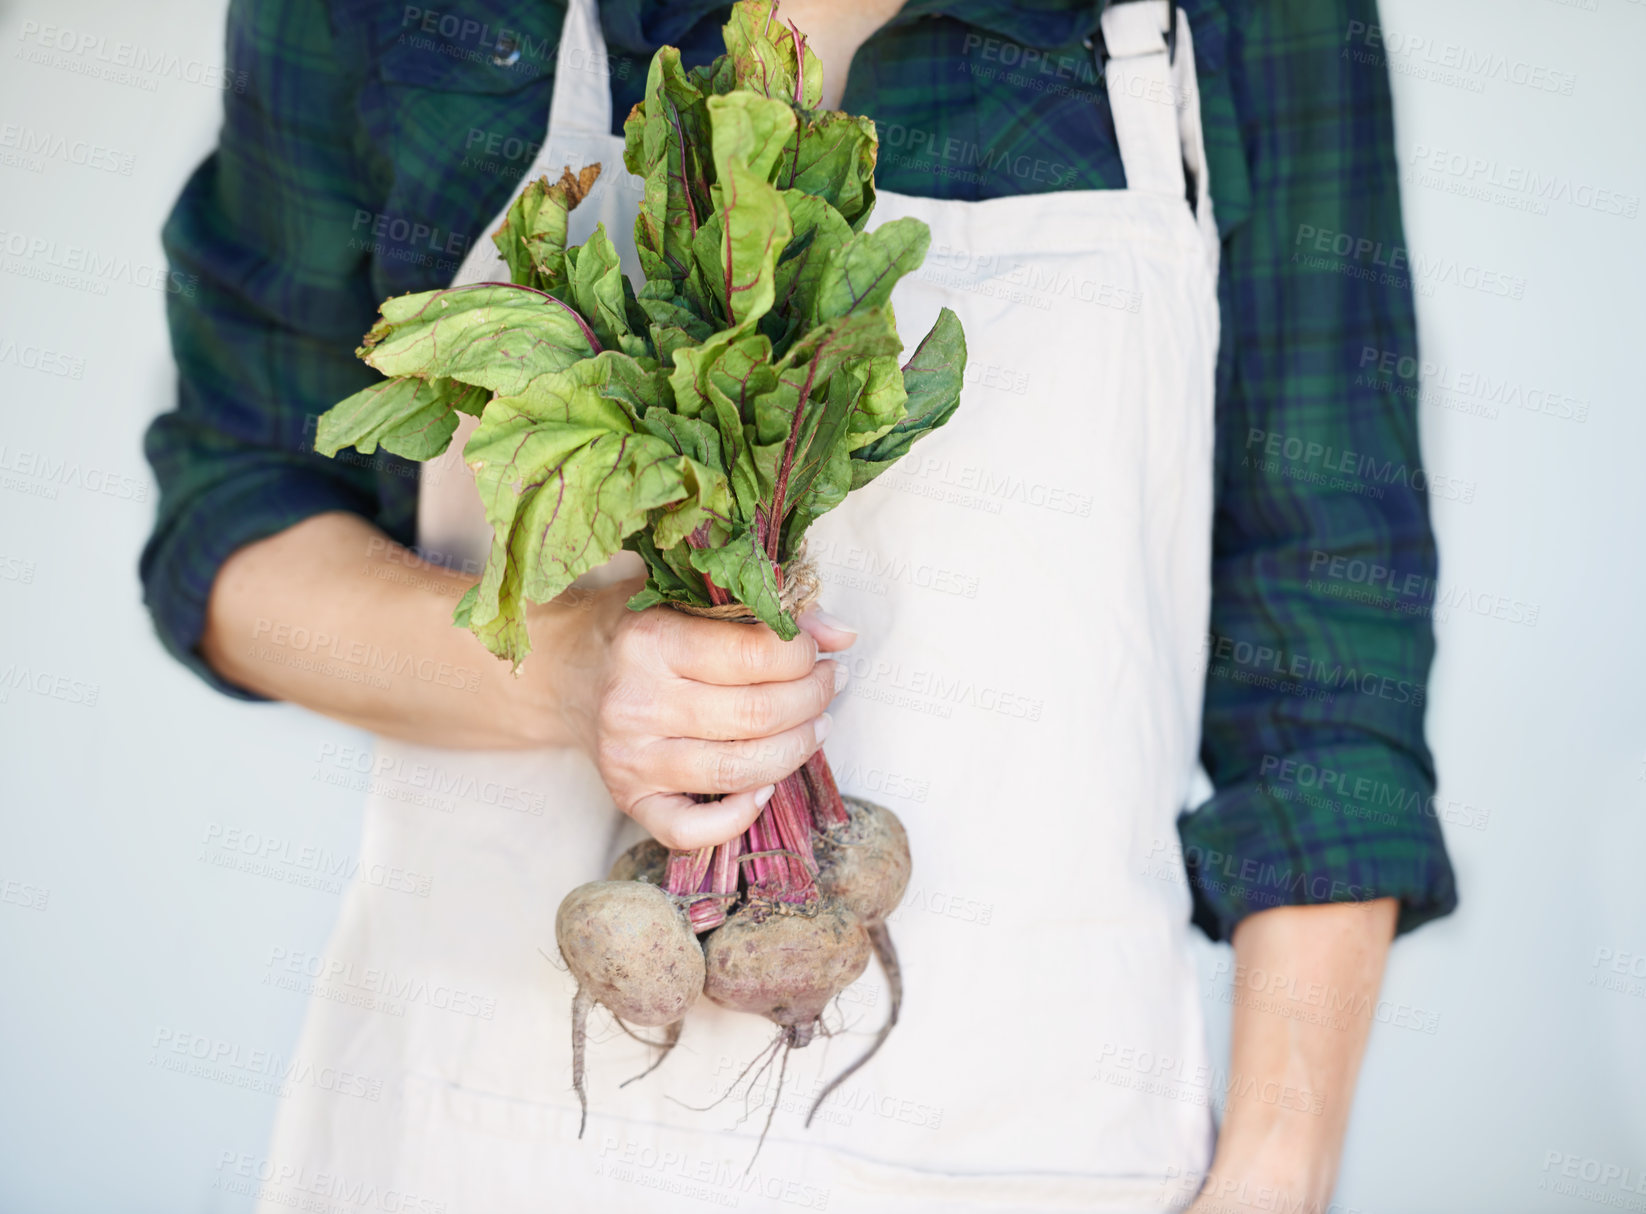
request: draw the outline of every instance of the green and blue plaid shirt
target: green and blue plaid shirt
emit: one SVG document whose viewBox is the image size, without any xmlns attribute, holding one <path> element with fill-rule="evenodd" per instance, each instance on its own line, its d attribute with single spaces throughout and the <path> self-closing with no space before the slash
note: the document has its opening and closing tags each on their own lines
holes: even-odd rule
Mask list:
<svg viewBox="0 0 1646 1214">
<path fill-rule="evenodd" d="M 1454 883 L 1435 809 L 1433 763 L 1422 733 L 1436 558 L 1426 498 L 1456 489 L 1420 468 L 1414 394 L 1390 369 L 1417 355 L 1412 283 L 1405 272 L 1387 67 L 1350 53 L 1356 33 L 1376 25 L 1375 0 L 1183 0 L 1194 34 L 1212 195 L 1223 242 L 1217 505 L 1202 756 L 1216 795 L 1180 820 L 1181 847 L 1152 860 L 1189 875 L 1198 925 L 1224 939 L 1243 915 L 1275 905 L 1400 897 L 1403 931 L 1455 907 Z M 199 287 L 167 302 L 180 379 L 178 408 L 153 422 L 146 444 L 163 496 L 140 570 L 160 638 L 176 656 L 230 695 L 196 650 L 215 573 L 232 551 L 324 510 L 359 512 L 403 544 L 413 542 L 418 466 L 389 456 L 323 459 L 311 451 L 316 416 L 375 377 L 352 354 L 383 297 L 444 285 L 531 165 L 545 130 L 564 4 L 556 1 L 234 0 L 228 18 L 228 64 L 244 89 L 228 93 L 220 146 L 189 180 L 163 233 L 170 261 Z M 876 119 L 881 135 L 880 184 L 906 194 L 965 199 L 1125 184 L 1098 61 L 1096 3 L 913 0 L 855 56 L 842 106 Z M 641 94 L 652 48 L 672 42 L 691 64 L 714 57 L 725 6 L 702 0 L 613 0 L 602 5 L 617 125 Z"/>
</svg>

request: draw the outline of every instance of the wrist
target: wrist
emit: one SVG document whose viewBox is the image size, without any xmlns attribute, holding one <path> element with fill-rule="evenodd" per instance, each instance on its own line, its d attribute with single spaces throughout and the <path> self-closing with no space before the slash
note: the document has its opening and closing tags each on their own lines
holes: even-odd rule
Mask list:
<svg viewBox="0 0 1646 1214">
<path fill-rule="evenodd" d="M 1295 1214 L 1327 1214 L 1334 1182 L 1320 1175 L 1318 1170 L 1285 1162 L 1273 1167 L 1254 1161 L 1223 1160 L 1220 1152 L 1207 1173 L 1189 1214 L 1269 1214 L 1280 1209 Z"/>
<path fill-rule="evenodd" d="M 546 604 L 528 604 L 527 625 L 533 648 L 516 676 L 503 661 L 497 662 L 497 684 L 503 701 L 498 721 L 506 736 L 505 744 L 515 748 L 573 747 L 591 754 L 594 742 L 595 708 L 604 682 L 610 641 L 625 608 L 630 589 L 608 587 L 589 591 L 572 589 Z"/>
<path fill-rule="evenodd" d="M 1282 1110 L 1269 1117 L 1237 1117 L 1232 1109 L 1221 1130 L 1211 1166 L 1195 1209 L 1197 1214 L 1232 1214 L 1236 1211 L 1285 1209 L 1300 1214 L 1322 1214 L 1330 1202 L 1338 1170 L 1341 1137 L 1324 1125 L 1322 1116 Z"/>
</svg>

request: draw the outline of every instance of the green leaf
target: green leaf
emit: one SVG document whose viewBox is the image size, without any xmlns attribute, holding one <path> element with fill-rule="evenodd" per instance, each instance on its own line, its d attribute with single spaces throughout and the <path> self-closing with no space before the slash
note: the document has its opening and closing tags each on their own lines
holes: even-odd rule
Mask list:
<svg viewBox="0 0 1646 1214">
<path fill-rule="evenodd" d="M 724 315 L 730 316 L 733 328 L 752 325 L 770 309 L 775 299 L 775 265 L 793 232 L 788 210 L 776 189 L 738 161 L 730 161 L 728 174 L 714 188 L 717 205 L 716 223 L 702 227 L 693 245 L 694 255 Z M 716 237 L 713 249 L 706 247 L 706 237 Z"/>
<path fill-rule="evenodd" d="M 314 449 L 331 458 L 343 447 L 352 446 L 364 454 L 373 454 L 380 443 L 388 451 L 408 459 L 427 460 L 444 453 L 456 428 L 459 412 L 478 416 L 489 396 L 485 391 L 448 379 L 395 378 L 373 384 L 327 410 L 318 420 Z"/>
<path fill-rule="evenodd" d="M 688 457 L 682 457 L 679 465 L 681 481 L 687 491 L 683 499 L 661 510 L 652 525 L 656 543 L 663 548 L 673 547 L 683 541 L 705 523 L 724 528 L 731 512 L 730 495 L 727 477 L 719 469 Z"/>
<path fill-rule="evenodd" d="M 721 439 L 722 467 L 730 479 L 738 520 L 751 524 L 760 495 L 755 463 L 745 436 L 746 423 L 754 416 L 753 396 L 777 383 L 777 369 L 770 364 L 770 346 L 763 334 L 722 330 L 700 346 L 675 352 L 675 370 L 670 379 L 678 412 L 686 416 L 711 418 Z"/>
<path fill-rule="evenodd" d="M 829 379 L 826 390 L 812 389 L 812 403 L 796 437 L 783 504 L 783 534 L 779 554 L 784 559 L 796 550 L 799 541 L 813 521 L 843 502 L 852 480 L 852 463 L 849 453 L 851 427 L 868 390 L 865 386 L 885 374 L 878 369 L 888 363 L 891 376 L 897 376 L 895 358 L 874 358 L 855 361 L 838 369 Z M 901 400 L 901 384 L 898 380 L 898 393 Z"/>
<path fill-rule="evenodd" d="M 492 239 L 509 268 L 512 282 L 558 295 L 566 289 L 565 256 L 569 211 L 583 200 L 600 174 L 600 165 L 588 165 L 575 176 L 566 168 L 559 182 L 551 185 L 546 176 L 530 183 L 510 207 Z"/>
<path fill-rule="evenodd" d="M 626 545 L 641 556 L 648 569 L 646 587 L 629 600 L 628 608 L 636 611 L 665 602 L 683 602 L 710 605 L 703 579 L 689 566 L 689 556 L 671 558 L 660 551 L 647 531 L 641 530 L 630 537 Z M 675 568 L 676 564 L 681 565 L 689 578 Z M 676 545 L 676 551 L 687 552 L 684 545 Z"/>
<path fill-rule="evenodd" d="M 720 436 L 715 427 L 701 418 L 687 417 L 663 406 L 647 410 L 638 425 L 643 431 L 667 442 L 679 453 L 714 468 L 723 468 Z"/>
<path fill-rule="evenodd" d="M 704 342 L 713 334 L 715 328 L 697 312 L 686 297 L 675 293 L 673 279 L 666 278 L 647 282 L 638 296 L 638 306 L 650 321 L 650 336 L 659 363 L 672 367 L 674 350 Z"/>
<path fill-rule="evenodd" d="M 539 393 L 527 408 L 509 397 L 492 400 L 464 451 L 494 533 L 491 552 L 469 614 L 470 626 L 493 651 L 518 665 L 530 647 L 524 628 L 524 602 L 545 602 L 563 592 L 577 577 L 607 561 L 646 520 L 648 512 L 686 497 L 685 462 L 662 440 L 624 430 L 625 415 L 587 385 L 574 385 L 559 398 L 564 406 L 560 420 L 545 416 L 546 394 Z"/>
<path fill-rule="evenodd" d="M 633 231 L 642 266 L 649 280 L 668 278 L 678 282 L 690 272 L 692 236 L 710 208 L 708 174 L 713 168 L 705 165 L 697 150 L 710 147 L 708 116 L 702 93 L 681 68 L 678 48 L 662 47 L 655 53 L 648 74 L 646 97 L 625 121 L 625 164 L 644 179 L 646 193 Z"/>
<path fill-rule="evenodd" d="M 873 206 L 877 136 L 869 119 L 820 110 L 822 66 L 771 0 L 741 0 L 724 28 L 727 54 L 688 72 L 674 47 L 653 55 L 643 99 L 624 121 L 624 163 L 645 187 L 633 234 L 645 285 L 632 287 L 604 226 L 578 247 L 566 246 L 570 213 L 596 181 L 599 166 L 526 185 L 493 237 L 516 285 L 482 284 L 387 300 L 359 355 L 389 378 L 337 405 L 321 421 L 317 446 L 332 453 L 346 445 L 426 459 L 448 446 L 460 412 L 479 413 L 480 423 L 465 449 L 494 537 L 483 576 L 453 613 L 493 651 L 518 663 L 529 648 L 527 611 L 624 547 L 641 554 L 649 578 L 630 606 L 709 602 L 707 576 L 786 637 L 796 628 L 781 610 L 775 566 L 811 523 L 952 414 L 966 353 L 957 318 L 946 311 L 904 368 L 890 299 L 897 280 L 920 264 L 930 238 L 923 225 L 907 218 L 864 232 Z M 777 545 L 756 545 L 768 519 L 782 529 Z"/>
<path fill-rule="evenodd" d="M 693 596 L 689 601 L 699 602 L 706 605 L 711 601 L 701 575 L 692 565 L 691 558 L 692 549 L 684 542 L 669 548 L 657 550 L 660 565 L 666 568 L 673 577 L 691 587 Z M 718 538 L 725 539 L 724 533 Z"/>
<path fill-rule="evenodd" d="M 873 173 L 879 147 L 873 121 L 832 110 L 807 115 L 783 154 L 776 184 L 820 197 L 834 207 L 854 230 L 860 230 L 870 215 L 874 200 Z"/>
<path fill-rule="evenodd" d="M 893 357 L 875 357 L 862 364 L 865 375 L 862 391 L 856 396 L 850 418 L 846 450 L 855 450 L 881 437 L 907 416 L 907 393 L 902 372 Z"/>
<path fill-rule="evenodd" d="M 627 318 L 626 280 L 619 266 L 619 256 L 602 223 L 578 250 L 571 273 L 571 301 L 589 322 L 601 344 L 608 348 L 620 346 L 621 339 L 630 333 Z"/>
<path fill-rule="evenodd" d="M 521 569 L 518 563 L 512 562 L 508 540 L 494 540 L 487 566 L 480 582 L 465 597 L 470 607 L 463 622 L 494 656 L 510 661 L 515 671 L 530 651 L 527 604 L 521 590 Z"/>
<path fill-rule="evenodd" d="M 839 503 L 828 487 L 849 481 L 850 419 L 874 360 L 895 352 L 901 344 L 886 309 L 870 308 L 819 327 L 793 347 L 782 363 L 782 388 L 757 400 L 756 447 L 753 454 L 767 506 L 784 530 L 779 555 L 786 558 L 811 519 Z M 816 495 L 803 503 L 815 480 L 820 482 Z M 781 468 L 786 459 L 790 468 L 785 482 Z M 780 482 L 785 485 L 781 502 L 775 488 Z M 802 504 L 805 508 L 798 521 L 793 514 Z"/>
<path fill-rule="evenodd" d="M 715 330 L 713 325 L 696 311 L 686 297 L 675 293 L 672 282 L 666 279 L 660 282 L 648 282 L 638 296 L 638 305 L 655 326 L 678 329 L 694 344 L 707 340 Z M 659 355 L 660 361 L 669 362 Z"/>
<path fill-rule="evenodd" d="M 787 42 L 787 31 L 776 17 L 776 5 L 765 0 L 750 0 L 733 6 L 729 19 L 722 29 L 725 46 L 738 86 L 757 91 L 765 97 L 792 97 L 794 88 L 793 51 L 785 56 L 780 39 Z"/>
<path fill-rule="evenodd" d="M 469 628 L 475 603 L 478 597 L 478 584 L 469 588 L 460 599 L 453 612 L 453 621 L 456 626 L 463 628 Z"/>
<path fill-rule="evenodd" d="M 850 478 L 846 437 L 850 421 L 868 373 L 863 363 L 843 369 L 831 378 L 822 409 L 814 409 L 796 443 L 786 494 L 786 505 L 789 511 L 799 508 L 821 475 L 825 483 L 819 503 L 826 498 L 828 503 L 812 511 L 814 517 L 840 503 Z M 833 467 L 833 476 L 824 476 L 824 468 Z M 839 482 L 838 495 L 827 486 Z"/>
<path fill-rule="evenodd" d="M 684 457 L 683 479 L 688 491 L 686 498 L 662 512 L 653 525 L 657 546 L 668 549 L 681 542 L 702 523 L 728 520 L 732 512 L 730 489 L 724 468 L 720 435 L 714 426 L 701 418 L 688 418 L 661 406 L 647 411 L 639 424 L 639 429 L 665 442 Z"/>
<path fill-rule="evenodd" d="M 705 100 L 711 128 L 712 154 L 717 180 L 723 183 L 730 179 L 732 164 L 740 164 L 753 176 L 769 181 L 779 158 L 795 130 L 797 117 L 789 104 L 746 91 L 737 91 L 724 96 L 711 96 Z"/>
<path fill-rule="evenodd" d="M 365 339 L 359 356 L 384 375 L 455 379 L 505 395 L 517 392 L 538 375 L 562 369 L 595 353 L 583 322 L 569 306 L 531 289 L 505 285 L 454 288 L 397 297 L 382 304 L 382 317 Z"/>
<path fill-rule="evenodd" d="M 649 511 L 680 500 L 689 493 L 684 472 L 689 462 L 680 458 L 664 443 L 644 435 L 607 433 L 579 446 L 555 453 L 530 476 L 542 486 L 526 505 L 510 547 L 524 571 L 523 592 L 531 601 L 544 602 L 561 593 L 579 576 L 604 563 L 623 546 L 623 540 L 646 522 Z"/>
<path fill-rule="evenodd" d="M 793 345 L 778 366 L 785 381 L 796 382 L 815 390 L 826 383 L 835 370 L 851 361 L 887 355 L 895 355 L 902 346 L 889 311 L 883 307 L 872 307 L 850 313 L 815 327 Z"/>
<path fill-rule="evenodd" d="M 858 234 L 833 249 L 827 256 L 817 282 L 809 323 L 816 325 L 858 311 L 886 305 L 897 282 L 923 262 L 930 240 L 930 229 L 919 219 L 907 217 L 888 222 L 871 231 Z"/>
<path fill-rule="evenodd" d="M 814 314 L 818 285 L 831 251 L 852 238 L 852 229 L 840 213 L 825 199 L 796 190 L 782 190 L 779 194 L 790 214 L 793 235 L 775 269 L 775 298 L 773 310 L 762 323 L 762 329 L 770 336 L 775 350 L 781 355 L 795 336 L 806 328 L 806 319 Z"/>
<path fill-rule="evenodd" d="M 600 355 L 574 363 L 564 370 L 539 375 L 510 400 L 513 407 L 534 418 L 551 421 L 577 420 L 627 433 L 647 411 L 671 400 L 668 379 L 650 359 L 638 359 L 617 351 L 604 351 Z"/>
<path fill-rule="evenodd" d="M 693 568 L 706 575 L 746 606 L 785 641 L 799 634 L 797 625 L 781 607 L 775 567 L 749 531 L 742 531 L 721 547 L 691 550 L 690 558 Z"/>
<path fill-rule="evenodd" d="M 747 0 L 733 6 L 730 18 L 722 31 L 727 54 L 707 69 L 698 69 L 715 93 L 728 93 L 735 87 L 753 90 L 766 97 L 778 98 L 808 111 L 820 104 L 823 84 L 822 66 L 802 35 L 779 16 L 777 4 L 761 0 Z"/>
<path fill-rule="evenodd" d="M 914 441 L 947 422 L 958 406 L 963 383 L 966 354 L 965 334 L 956 314 L 944 307 L 930 332 L 923 339 L 901 371 L 907 398 L 905 417 L 882 436 L 853 452 L 853 489 L 868 483 L 908 451 Z"/>
</svg>

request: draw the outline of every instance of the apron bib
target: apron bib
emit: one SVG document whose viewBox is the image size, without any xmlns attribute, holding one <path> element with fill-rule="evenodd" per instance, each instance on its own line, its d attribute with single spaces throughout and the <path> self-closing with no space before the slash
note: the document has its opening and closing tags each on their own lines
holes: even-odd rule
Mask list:
<svg viewBox="0 0 1646 1214">
<path fill-rule="evenodd" d="M 907 824 L 915 866 L 906 901 L 890 920 L 907 987 L 900 1023 L 882 1051 L 801 1128 L 813 1094 L 859 1052 L 885 1016 L 887 993 L 875 966 L 839 1000 L 835 1034 L 790 1055 L 781 1095 L 772 1066 L 754 1086 L 704 1112 L 772 1041 L 773 1025 L 698 1002 L 673 1055 L 645 1080 L 620 1088 L 651 1056 L 601 1012 L 591 1022 L 588 1132 L 580 1142 L 570 1076 L 570 979 L 555 954 L 553 916 L 564 892 L 603 873 L 639 830 L 617 812 L 589 760 L 571 751 L 461 753 L 379 741 L 360 868 L 426 875 L 422 897 L 376 882 L 351 887 L 326 955 L 296 966 L 313 998 L 298 1055 L 382 1083 L 378 1101 L 301 1088 L 281 1107 L 270 1170 L 394 1195 L 398 1209 L 464 1212 L 826 1209 L 877 1212 L 1164 1210 L 1186 1206 L 1210 1157 L 1212 1080 L 1188 944 L 1189 895 L 1181 874 L 1168 867 L 1197 754 L 1209 588 L 1217 261 L 1189 30 L 1179 16 L 1177 64 L 1167 65 L 1164 0 L 1106 10 L 1107 85 L 1129 187 L 953 202 L 881 192 L 871 224 L 914 215 L 932 228 L 930 255 L 892 296 L 903 335 L 917 341 L 945 305 L 960 315 L 971 356 L 956 418 L 811 529 L 809 548 L 824 578 L 824 604 L 861 629 L 827 749 L 842 790 L 892 807 Z M 570 221 L 573 244 L 604 222 L 638 278 L 630 234 L 641 194 L 611 133 L 606 55 L 593 0 L 574 0 L 565 23 L 547 139 L 527 178 L 599 160 L 606 172 Z M 460 453 L 470 418 L 448 454 L 423 470 L 419 542 L 451 560 L 483 560 L 490 535 Z M 507 278 L 488 242 L 475 246 L 455 282 Z M 640 572 L 625 552 L 588 582 Z M 290 1182 L 266 1187 L 263 1210 L 286 1209 Z M 774 1099 L 777 1118 L 752 1168 L 755 1141 Z"/>
</svg>

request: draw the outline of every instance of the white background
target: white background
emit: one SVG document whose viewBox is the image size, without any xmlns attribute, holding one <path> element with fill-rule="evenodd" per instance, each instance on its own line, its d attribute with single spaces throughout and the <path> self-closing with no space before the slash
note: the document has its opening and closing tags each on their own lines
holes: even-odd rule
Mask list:
<svg viewBox="0 0 1646 1214">
<path fill-rule="evenodd" d="M 1453 605 L 1441 620 L 1429 720 L 1464 907 L 1396 946 L 1357 1103 L 1335 1209 L 1376 1213 L 1646 1209 L 1646 710 L 1641 707 L 1645 413 L 1640 386 L 1646 321 L 1645 2 L 1386 3 L 1411 254 L 1433 268 L 1417 277 L 1426 376 L 1421 416 L 1428 469 L 1471 487 L 1472 501 L 1437 500 L 1442 600 L 1487 604 L 1484 616 Z M 214 140 L 221 100 L 213 88 L 157 75 L 146 88 L 16 58 L 31 20 L 221 66 L 223 0 L 24 0 L 0 6 L 0 122 L 96 143 L 113 152 L 113 171 L 57 158 L 0 160 L 0 466 L 41 458 L 81 466 L 71 480 L 11 471 L 0 485 L 0 671 L 64 678 L 62 698 L 0 686 L 0 1208 L 9 1211 L 241 1211 L 249 1202 L 222 1190 L 225 1156 L 261 1156 L 277 1098 L 158 1067 L 155 1044 L 192 1033 L 241 1051 L 289 1052 L 304 1010 L 300 996 L 261 985 L 274 949 L 319 950 L 338 897 L 202 862 L 204 844 L 234 829 L 353 856 L 361 795 L 322 783 L 330 747 L 367 741 L 296 709 L 237 705 L 213 695 L 160 652 L 141 607 L 134 567 L 155 499 L 139 438 L 150 416 L 168 407 L 173 383 L 159 291 L 159 226 L 182 181 Z M 17 256 L 19 238 L 128 257 L 132 266 L 78 290 L 25 277 L 53 254 Z M 1202 965 L 1213 1026 L 1223 1018 L 1228 951 L 1205 947 Z M 1477 270 L 1521 283 L 1519 299 L 1468 287 Z M 1536 67 L 1571 82 L 1570 96 L 1509 78 Z M 1552 178 L 1554 199 L 1485 178 Z M 1592 1178 L 1564 1194 L 1553 1190 L 1565 1166 Z M 44 370 L 24 348 L 55 351 Z M 1502 600 L 1523 623 L 1488 614 Z"/>
</svg>

